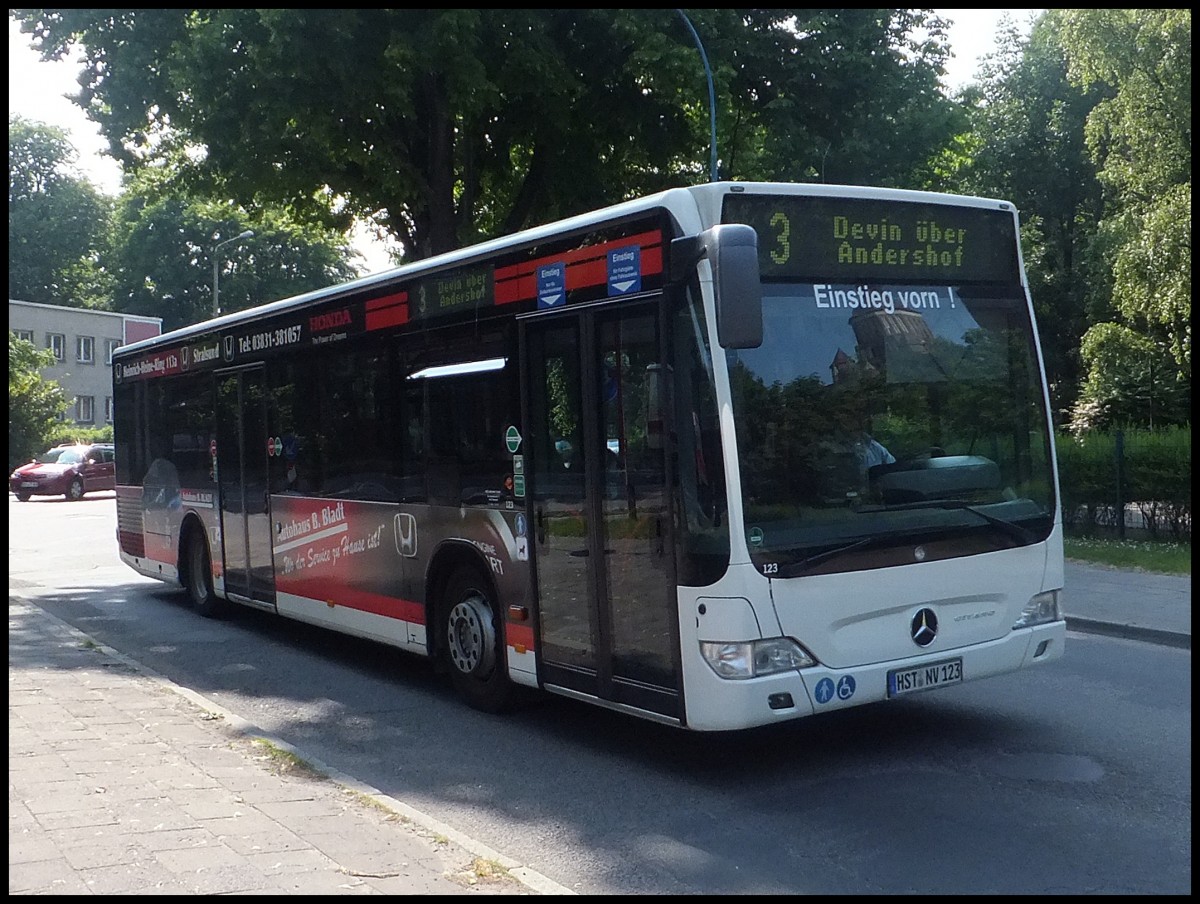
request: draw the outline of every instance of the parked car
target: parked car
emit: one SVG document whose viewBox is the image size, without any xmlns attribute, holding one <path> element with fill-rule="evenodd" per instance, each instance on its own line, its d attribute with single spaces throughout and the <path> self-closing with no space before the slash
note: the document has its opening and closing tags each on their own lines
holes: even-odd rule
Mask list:
<svg viewBox="0 0 1200 904">
<path fill-rule="evenodd" d="M 50 449 L 27 464 L 16 469 L 10 476 L 10 488 L 20 502 L 28 501 L 34 495 L 62 495 L 69 500 L 81 499 L 87 492 L 115 489 L 114 445 L 105 443 L 88 444 L 67 444 Z"/>
</svg>

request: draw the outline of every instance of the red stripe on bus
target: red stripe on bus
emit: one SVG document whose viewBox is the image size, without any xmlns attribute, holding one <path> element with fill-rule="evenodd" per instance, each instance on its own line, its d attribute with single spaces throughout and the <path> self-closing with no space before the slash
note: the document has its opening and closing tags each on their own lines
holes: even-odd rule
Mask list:
<svg viewBox="0 0 1200 904">
<path fill-rule="evenodd" d="M 662 231 L 654 230 L 634 236 L 513 265 L 497 269 L 494 274 L 495 288 L 495 301 L 497 305 L 532 299 L 536 294 L 536 272 L 539 267 L 560 262 L 566 265 L 566 290 L 605 284 L 607 280 L 607 256 L 609 252 L 632 246 L 641 246 L 640 271 L 643 276 L 657 275 L 663 271 Z"/>
<path fill-rule="evenodd" d="M 295 581 L 277 577 L 276 590 L 298 596 L 325 605 L 332 603 L 337 606 L 423 625 L 426 621 L 424 606 L 417 602 L 353 588 L 336 581 L 305 579 Z"/>
<path fill-rule="evenodd" d="M 515 624 L 511 622 L 505 625 L 506 640 L 507 646 L 524 646 L 526 650 L 532 651 L 535 645 L 534 638 L 534 633 L 532 627 L 527 624 Z"/>
<path fill-rule="evenodd" d="M 368 331 L 407 323 L 409 319 L 408 302 L 408 292 L 404 291 L 399 293 L 367 301 L 365 305 L 365 324 Z"/>
</svg>

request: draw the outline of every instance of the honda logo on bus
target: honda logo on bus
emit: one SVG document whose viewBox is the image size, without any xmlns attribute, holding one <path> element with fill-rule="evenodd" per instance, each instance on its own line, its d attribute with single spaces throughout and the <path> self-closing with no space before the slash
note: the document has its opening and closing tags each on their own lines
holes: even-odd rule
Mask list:
<svg viewBox="0 0 1200 904">
<path fill-rule="evenodd" d="M 938 619 L 935 612 L 928 608 L 922 608 L 914 616 L 911 623 L 911 635 L 913 640 L 918 646 L 926 647 L 936 638 L 938 627 Z"/>
<path fill-rule="evenodd" d="M 396 549 L 399 554 L 406 557 L 414 557 L 417 552 L 417 538 L 415 517 L 409 513 L 397 513 L 394 518 L 394 529 Z"/>
</svg>

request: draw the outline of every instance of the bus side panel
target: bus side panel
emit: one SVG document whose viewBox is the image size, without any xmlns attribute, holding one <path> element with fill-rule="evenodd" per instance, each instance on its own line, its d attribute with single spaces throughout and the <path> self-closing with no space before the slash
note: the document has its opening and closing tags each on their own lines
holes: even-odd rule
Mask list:
<svg viewBox="0 0 1200 904">
<path fill-rule="evenodd" d="M 190 516 L 198 518 L 207 537 L 212 565 L 214 588 L 219 595 L 223 594 L 219 531 L 213 490 L 209 489 L 192 489 L 148 480 L 145 486 L 120 486 L 116 488 L 118 521 L 117 536 L 122 559 L 139 573 L 159 579 L 174 582 L 179 581 L 180 540 L 185 519 Z"/>
<path fill-rule="evenodd" d="M 527 604 L 528 567 L 515 511 L 367 502 L 287 495 L 272 496 L 272 547 L 279 614 L 426 654 L 430 613 L 425 581 L 440 550 L 453 543 L 472 549 L 471 558 L 492 577 L 504 612 L 512 604 Z M 510 673 L 515 682 L 536 687 L 532 630 L 528 622 L 515 621 L 506 627 L 505 637 Z"/>
<path fill-rule="evenodd" d="M 487 574 L 495 588 L 503 622 L 504 639 L 509 677 L 516 683 L 536 688 L 538 681 L 535 660 L 535 635 L 531 615 L 533 608 L 529 562 L 528 519 L 523 509 L 508 508 L 515 503 L 505 500 L 503 509 L 478 506 L 460 506 L 403 505 L 396 517 L 398 547 L 411 563 L 407 572 L 409 597 L 429 602 L 430 618 L 438 600 L 426 600 L 431 579 L 451 562 L 470 563 Z M 468 556 L 462 554 L 466 548 L 472 549 Z"/>
<path fill-rule="evenodd" d="M 271 496 L 272 551 L 278 612 L 282 615 L 418 651 L 424 651 L 424 606 L 403 595 L 404 561 L 397 538 L 398 523 L 394 504 L 287 495 Z"/>
</svg>

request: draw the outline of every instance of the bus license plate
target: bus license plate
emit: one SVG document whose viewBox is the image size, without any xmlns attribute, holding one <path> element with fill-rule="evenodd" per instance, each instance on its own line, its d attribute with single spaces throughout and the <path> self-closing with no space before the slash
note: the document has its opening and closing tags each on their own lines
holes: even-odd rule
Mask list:
<svg viewBox="0 0 1200 904">
<path fill-rule="evenodd" d="M 907 669 L 890 671 L 887 676 L 889 697 L 895 697 L 914 692 L 960 683 L 962 679 L 962 658 L 933 663 Z"/>
</svg>

